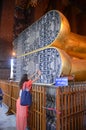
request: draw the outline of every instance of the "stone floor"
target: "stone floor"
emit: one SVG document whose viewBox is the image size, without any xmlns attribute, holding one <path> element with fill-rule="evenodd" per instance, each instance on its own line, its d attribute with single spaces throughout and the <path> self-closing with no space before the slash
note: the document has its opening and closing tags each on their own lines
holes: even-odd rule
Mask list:
<svg viewBox="0 0 86 130">
<path fill-rule="evenodd" d="M 10 115 L 6 115 L 6 113 L 8 110 L 7 106 L 3 104 L 2 107 L 0 105 L 0 130 L 16 130 L 16 116 L 14 114 Z"/>
<path fill-rule="evenodd" d="M 16 130 L 16 116 L 14 114 L 10 115 L 7 115 L 6 113 L 8 110 L 7 106 L 3 104 L 2 107 L 0 105 L 0 130 Z M 86 114 L 84 117 L 84 130 L 86 130 Z"/>
</svg>

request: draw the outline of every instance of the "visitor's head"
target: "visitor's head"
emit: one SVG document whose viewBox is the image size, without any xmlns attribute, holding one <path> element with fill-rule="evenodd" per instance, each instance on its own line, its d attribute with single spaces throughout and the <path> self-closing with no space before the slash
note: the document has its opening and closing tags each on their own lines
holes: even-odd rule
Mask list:
<svg viewBox="0 0 86 130">
<path fill-rule="evenodd" d="M 27 74 L 23 74 L 23 77 L 22 75 L 19 85 L 21 89 L 22 87 L 24 82 L 27 81 L 28 81 L 28 75 Z"/>
</svg>

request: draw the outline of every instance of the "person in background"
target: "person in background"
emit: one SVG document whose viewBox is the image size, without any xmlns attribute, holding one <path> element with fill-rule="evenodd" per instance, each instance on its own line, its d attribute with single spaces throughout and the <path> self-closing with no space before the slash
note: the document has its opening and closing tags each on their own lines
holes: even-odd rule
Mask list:
<svg viewBox="0 0 86 130">
<path fill-rule="evenodd" d="M 31 91 L 32 83 L 36 82 L 39 78 L 41 74 L 40 70 L 39 70 L 37 71 L 32 75 L 29 77 L 29 78 L 28 80 L 28 75 L 26 74 L 23 75 L 20 81 L 19 86 L 20 87 L 19 98 L 17 99 L 16 106 L 16 129 L 19 130 L 26 130 L 27 125 L 27 121 L 28 113 L 29 106 L 24 106 L 20 105 L 20 103 L 21 93 L 24 85 L 26 85 L 27 89 L 30 89 Z M 37 74 L 39 75 L 35 77 L 36 74 Z"/>
<path fill-rule="evenodd" d="M 1 88 L 0 89 L 0 106 L 2 107 L 3 96 L 3 92 Z"/>
</svg>

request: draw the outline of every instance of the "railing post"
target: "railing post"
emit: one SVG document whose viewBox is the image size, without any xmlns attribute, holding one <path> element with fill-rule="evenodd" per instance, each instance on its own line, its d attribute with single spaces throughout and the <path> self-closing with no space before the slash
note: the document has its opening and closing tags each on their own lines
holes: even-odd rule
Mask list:
<svg viewBox="0 0 86 130">
<path fill-rule="evenodd" d="M 60 106 L 60 96 L 61 90 L 60 92 L 60 87 L 59 87 L 57 88 L 56 89 L 56 105 L 57 115 L 56 126 L 56 130 L 60 130 L 60 126 L 61 128 L 60 123 L 60 113 L 61 115 L 60 111 L 61 113 Z"/>
<path fill-rule="evenodd" d="M 12 82 L 9 82 L 10 86 L 9 84 L 10 89 L 8 90 L 10 90 L 9 95 L 9 107 L 8 105 L 9 108 L 7 112 L 5 113 L 8 115 L 9 115 L 13 114 L 12 109 Z"/>
</svg>

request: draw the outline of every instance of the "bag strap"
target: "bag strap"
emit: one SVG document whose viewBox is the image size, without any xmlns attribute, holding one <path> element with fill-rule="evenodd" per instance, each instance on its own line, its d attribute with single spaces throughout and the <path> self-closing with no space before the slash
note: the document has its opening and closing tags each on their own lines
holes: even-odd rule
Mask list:
<svg viewBox="0 0 86 130">
<path fill-rule="evenodd" d="M 26 81 L 23 85 L 22 90 L 27 89 L 28 89 L 29 92 L 31 88 L 31 85 L 30 87 L 26 87 Z"/>
</svg>

